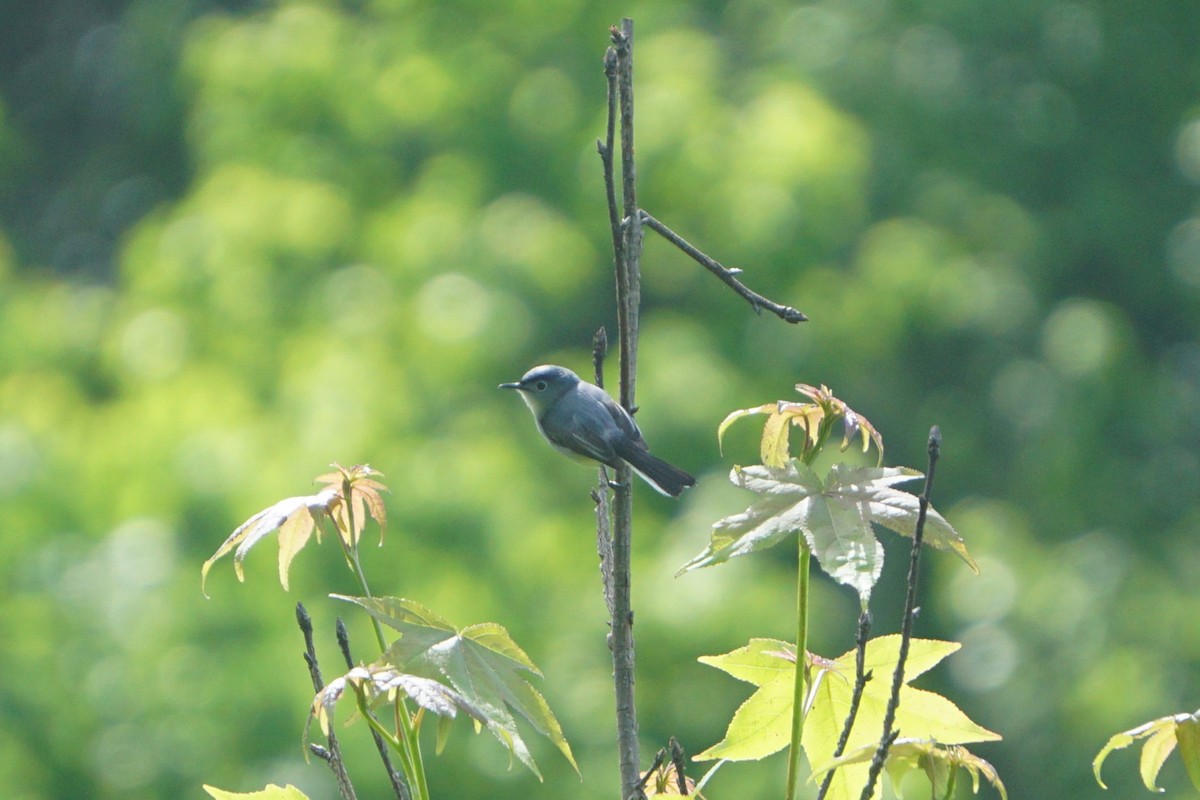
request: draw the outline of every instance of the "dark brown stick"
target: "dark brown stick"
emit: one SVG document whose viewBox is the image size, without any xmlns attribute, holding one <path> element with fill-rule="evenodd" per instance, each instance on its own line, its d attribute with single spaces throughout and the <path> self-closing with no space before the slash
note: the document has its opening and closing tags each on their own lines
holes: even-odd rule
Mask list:
<svg viewBox="0 0 1200 800">
<path fill-rule="evenodd" d="M 893 677 L 891 692 L 885 714 L 882 737 L 871 763 L 867 783 L 860 796 L 861 800 L 870 800 L 875 784 L 886 760 L 889 748 L 901 732 L 893 729 L 901 688 L 904 682 L 904 668 L 911 640 L 913 623 L 915 619 L 920 557 L 924 530 L 936 465 L 940 454 L 941 434 L 937 425 L 930 430 L 928 441 L 928 469 L 922 494 L 919 499 L 919 512 L 913 539 L 907 583 L 907 592 L 898 658 Z"/>
<path fill-rule="evenodd" d="M 356 794 L 345 767 L 336 736 L 331 730 L 327 738 L 329 748 L 323 748 L 318 745 L 311 746 L 310 750 L 327 764 L 333 773 L 341 797 L 345 800 L 356 800 Z M 297 623 L 301 630 L 305 641 L 304 657 L 315 692 L 319 693 L 325 686 L 320 670 L 315 650 L 311 618 L 302 603 L 297 603 L 296 610 Z"/>
<path fill-rule="evenodd" d="M 645 225 L 658 233 L 711 272 L 747 301 L 756 313 L 760 313 L 764 309 L 776 315 L 785 322 L 796 323 L 807 321 L 807 316 L 794 308 L 779 304 L 751 290 L 735 277 L 741 271 L 728 268 L 704 253 L 676 233 L 664 224 L 643 210 L 639 215 L 641 220 Z"/>
</svg>

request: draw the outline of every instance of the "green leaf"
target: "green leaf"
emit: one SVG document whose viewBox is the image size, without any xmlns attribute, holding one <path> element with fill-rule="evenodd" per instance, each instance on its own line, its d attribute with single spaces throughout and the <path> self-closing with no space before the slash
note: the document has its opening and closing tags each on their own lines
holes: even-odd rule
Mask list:
<svg viewBox="0 0 1200 800">
<path fill-rule="evenodd" d="M 759 688 L 735 713 L 723 740 L 699 755 L 695 759 L 757 760 L 787 747 L 790 737 L 795 656 L 793 646 L 776 640 L 756 639 L 745 647 L 720 656 L 705 657 L 701 660 Z M 829 762 L 849 709 L 855 668 L 854 649 L 829 662 L 810 656 L 809 663 L 823 665 L 805 724 L 803 745 L 812 765 Z M 946 745 L 995 740 L 1001 737 L 971 721 L 960 709 L 943 696 L 903 685 L 895 725 L 912 738 L 930 739 Z M 864 667 L 875 676 L 866 685 L 847 748 L 865 747 L 878 742 L 900 644 L 900 635 L 889 635 L 868 641 Z M 912 639 L 904 676 L 906 684 L 961 647 L 953 642 Z M 836 771 L 828 796 L 829 800 L 856 798 L 864 784 L 868 765 L 854 763 Z"/>
<path fill-rule="evenodd" d="M 1179 752 L 1189 778 L 1196 789 L 1200 792 L 1200 710 L 1183 720 L 1176 719 L 1176 734 L 1179 746 Z"/>
<path fill-rule="evenodd" d="M 529 768 L 540 777 L 535 763 L 519 733 L 510 709 L 526 719 L 540 734 L 551 740 L 573 767 L 578 768 L 560 725 L 542 695 L 519 673 L 523 670 L 540 676 L 540 672 L 502 626 L 492 623 L 472 625 L 460 630 L 428 609 L 412 601 L 391 597 L 365 598 L 331 595 L 336 598 L 359 605 L 381 622 L 403 634 L 387 650 L 383 659 L 401 671 L 447 682 L 481 713 L 487 728 Z"/>
<path fill-rule="evenodd" d="M 719 449 L 723 444 L 723 435 L 732 423 L 738 419 L 750 415 L 766 413 L 774 413 L 777 408 L 777 404 L 766 404 L 759 407 L 736 410 L 727 415 L 718 427 L 718 439 Z"/>
<path fill-rule="evenodd" d="M 205 784 L 202 788 L 216 800 L 308 800 L 308 796 L 292 785 L 281 788 L 273 783 L 262 790 L 248 793 L 239 793 L 222 790 Z"/>
<path fill-rule="evenodd" d="M 910 537 L 915 530 L 920 501 L 914 496 L 891 487 L 895 484 L 921 477 L 919 472 L 905 468 L 853 467 L 835 463 L 824 482 L 807 466 L 794 459 L 781 469 L 758 465 L 732 470 L 731 482 L 760 496 L 743 512 L 722 519 L 715 523 L 708 547 L 681 568 L 680 573 L 725 562 L 730 559 L 773 546 L 799 530 L 824 571 L 839 582 L 855 589 L 864 605 L 881 571 L 884 552 L 872 529 L 872 521 Z M 979 571 L 958 534 L 933 508 L 928 509 L 924 539 L 931 547 L 954 550 L 975 572 Z"/>
<path fill-rule="evenodd" d="M 1152 791 L 1161 791 L 1156 785 L 1157 777 L 1165 760 L 1178 744 L 1182 744 L 1181 757 L 1190 778 L 1195 786 L 1200 790 L 1200 750 L 1197 727 L 1200 723 L 1196 715 L 1184 713 L 1153 720 L 1128 730 L 1113 735 L 1093 760 L 1094 775 L 1101 788 L 1107 788 L 1101 777 L 1102 766 L 1108 755 L 1116 750 L 1123 749 L 1140 740 L 1145 740 L 1139 762 L 1139 771 L 1144 785 Z"/>
<path fill-rule="evenodd" d="M 777 413 L 770 415 L 765 423 L 761 441 L 760 456 L 764 464 L 771 467 L 783 467 L 789 459 L 789 434 L 792 421 L 790 417 Z"/>
<path fill-rule="evenodd" d="M 420 708 L 452 720 L 460 709 L 481 722 L 486 722 L 485 714 L 457 691 L 437 680 L 402 672 L 391 664 L 378 663 L 368 666 L 354 668 L 344 675 L 329 682 L 315 697 L 310 710 L 310 721 L 316 719 L 323 733 L 327 735 L 332 727 L 335 707 L 349 689 L 360 695 L 369 707 L 383 698 L 393 700 L 401 696 L 411 698 Z"/>
<path fill-rule="evenodd" d="M 931 784 L 933 797 L 952 798 L 958 769 L 966 769 L 971 776 L 973 793 L 978 794 L 981 773 L 997 790 L 1003 800 L 1007 800 L 1006 789 L 994 767 L 987 761 L 973 754 L 965 748 L 957 745 L 946 746 L 930 740 L 903 738 L 895 741 L 889 749 L 885 765 L 894 788 L 898 793 L 901 782 L 908 773 L 917 770 L 924 772 Z M 869 766 L 875 755 L 878 742 L 856 749 L 814 770 L 812 780 L 818 780 L 831 769 L 844 769 L 856 765 Z"/>
<path fill-rule="evenodd" d="M 701 662 L 722 670 L 759 688 L 735 713 L 721 742 L 695 756 L 696 760 L 724 759 L 734 761 L 758 760 L 787 746 L 789 741 L 794 689 L 795 662 L 794 645 L 777 640 L 753 639 L 747 646 L 723 655 L 700 657 Z"/>
</svg>

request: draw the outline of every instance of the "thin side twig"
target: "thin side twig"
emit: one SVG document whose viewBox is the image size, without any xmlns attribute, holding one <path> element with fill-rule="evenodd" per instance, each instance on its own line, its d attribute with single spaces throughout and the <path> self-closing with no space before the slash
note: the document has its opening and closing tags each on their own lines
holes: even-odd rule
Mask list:
<svg viewBox="0 0 1200 800">
<path fill-rule="evenodd" d="M 340 796 L 345 800 L 356 800 L 356 794 L 345 766 L 337 739 L 331 730 L 327 737 L 328 749 L 313 744 L 309 749 L 327 764 L 335 777 Z M 325 686 L 320 670 L 315 648 L 311 618 L 302 603 L 297 603 L 296 610 L 297 623 L 302 632 L 305 643 L 304 657 L 315 692 L 319 693 Z"/>
<path fill-rule="evenodd" d="M 807 321 L 807 316 L 795 308 L 779 304 L 752 290 L 735 277 L 741 271 L 726 267 L 697 248 L 660 221 L 641 209 L 639 216 L 643 223 L 707 269 L 748 302 L 756 314 L 766 309 L 788 323 L 797 323 Z"/>
<path fill-rule="evenodd" d="M 369 728 L 395 794 L 398 800 L 411 800 L 411 795 L 408 787 L 403 777 L 394 767 L 391 761 L 387 745 L 379 733 L 372 728 Z M 336 636 L 340 651 L 348 669 L 353 669 L 355 664 L 351 654 L 348 631 L 340 616 L 336 621 Z"/>
<path fill-rule="evenodd" d="M 870 766 L 867 783 L 860 796 L 861 800 L 870 800 L 876 782 L 886 760 L 890 746 L 899 735 L 899 731 L 893 729 L 900 691 L 904 681 L 904 667 L 908 655 L 916 609 L 920 554 L 936 465 L 940 454 L 941 436 L 939 427 L 935 425 L 931 429 L 928 440 L 928 469 L 922 494 L 919 499 L 919 512 L 913 539 L 907 583 L 907 591 L 899 652 L 888 703 L 883 724 L 883 734 Z"/>
<path fill-rule="evenodd" d="M 844 753 L 857 715 L 866 683 L 872 679 L 873 673 L 865 672 L 865 652 L 871 626 L 871 617 L 869 612 L 864 610 L 859 617 L 856 641 L 856 679 L 847 716 L 833 755 L 835 759 Z M 828 793 L 836 767 L 826 773 L 816 799 L 823 800 Z"/>
</svg>

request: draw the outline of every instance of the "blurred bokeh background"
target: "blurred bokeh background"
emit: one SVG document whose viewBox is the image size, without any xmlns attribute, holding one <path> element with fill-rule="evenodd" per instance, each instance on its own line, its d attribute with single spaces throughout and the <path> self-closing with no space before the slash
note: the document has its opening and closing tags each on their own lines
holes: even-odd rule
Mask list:
<svg viewBox="0 0 1200 800">
<path fill-rule="evenodd" d="M 884 432 L 888 463 L 923 467 L 926 431 L 937 422 L 946 436 L 935 502 L 964 535 L 983 572 L 976 578 L 943 553 L 928 559 L 918 634 L 962 640 L 965 648 L 920 684 L 944 692 L 1005 741 L 978 747 L 1020 799 L 1100 796 L 1089 762 L 1111 732 L 1200 704 L 1200 460 L 1200 55 L 1200 5 L 1156 0 L 714 2 L 609 4 L 592 2 L 95 0 L 24 3 L 0 2 L 0 789 L 9 800 L 202 797 L 201 782 L 243 791 L 291 780 L 317 798 L 335 794 L 324 767 L 304 764 L 300 739 L 310 694 L 292 607 L 303 600 L 316 618 L 327 674 L 337 673 L 332 620 L 346 613 L 362 656 L 370 656 L 368 627 L 324 595 L 355 586 L 330 542 L 295 560 L 290 594 L 278 587 L 272 541 L 250 555 L 245 585 L 219 563 L 202 598 L 198 566 L 244 517 L 280 498 L 306 492 L 331 461 L 373 464 L 390 483 L 388 540 L 365 557 L 375 591 L 414 598 L 458 623 L 502 622 L 546 673 L 541 682 L 583 767 L 582 785 L 547 742 L 532 741 L 547 782 L 509 765 L 502 747 L 462 725 L 429 770 L 437 797 L 611 798 L 617 789 L 611 693 L 587 469 L 568 466 L 539 441 L 523 405 L 494 387 L 547 360 L 587 371 L 592 331 L 614 323 L 609 242 L 595 138 L 603 131 L 602 53 L 619 14 L 636 18 L 638 156 L 642 205 L 773 297 L 812 316 L 798 328 L 755 314 L 701 269 L 650 235 L 645 256 L 639 419 L 656 451 L 702 477 L 682 503 L 639 492 L 635 587 L 640 712 L 647 758 L 673 734 L 693 753 L 715 743 L 749 688 L 695 661 L 760 636 L 792 636 L 793 548 L 675 579 L 672 573 L 705 545 L 710 523 L 747 503 L 725 480 L 731 464 L 755 461 L 755 424 L 740 422 L 718 454 L 714 428 L 729 410 L 794 396 L 794 382 L 826 383 Z M 815 596 L 813 649 L 831 657 L 853 646 L 855 600 L 822 579 Z M 785 765 L 781 758 L 725 768 L 710 786 L 712 797 L 777 798 Z M 890 559 L 875 605 L 877 632 L 896 630 L 905 545 L 886 534 Z M 386 796 L 364 728 L 343 736 L 362 797 Z M 1110 797 L 1140 795 L 1133 754 L 1109 759 Z M 1169 762 L 1161 782 L 1185 794 L 1183 769 Z"/>
</svg>

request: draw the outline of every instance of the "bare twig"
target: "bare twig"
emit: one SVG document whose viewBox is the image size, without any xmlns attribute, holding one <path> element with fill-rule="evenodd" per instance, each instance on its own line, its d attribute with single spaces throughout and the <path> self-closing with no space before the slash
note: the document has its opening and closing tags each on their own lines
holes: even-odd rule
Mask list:
<svg viewBox="0 0 1200 800">
<path fill-rule="evenodd" d="M 634 138 L 633 24 L 632 18 L 622 18 L 620 31 L 613 38 L 618 58 L 617 78 L 620 110 L 620 138 L 622 173 L 622 224 L 624 260 L 625 264 L 624 286 L 618 286 L 618 304 L 625 307 L 625 322 L 620 331 L 620 401 L 627 411 L 634 412 L 640 301 L 640 263 L 643 235 L 636 190 L 636 168 Z"/>
<path fill-rule="evenodd" d="M 396 796 L 400 800 L 411 800 L 411 794 L 403 777 L 394 767 L 391 761 L 387 745 L 378 732 L 370 728 L 372 736 Z M 335 625 L 337 642 L 341 653 L 348 669 L 353 669 L 355 664 L 351 654 L 348 631 L 342 619 L 338 618 Z"/>
<path fill-rule="evenodd" d="M 760 313 L 764 309 L 776 315 L 787 323 L 796 323 L 807 321 L 807 316 L 794 308 L 779 304 L 751 290 L 735 277 L 741 270 L 728 268 L 701 251 L 650 214 L 642 210 L 639 215 L 642 222 L 707 269 L 747 301 L 756 313 Z"/>
<path fill-rule="evenodd" d="M 641 792 L 644 788 L 656 771 L 660 769 L 666 757 L 666 752 L 665 748 L 660 748 L 657 753 L 651 765 L 639 779 L 636 788 Z"/>
<path fill-rule="evenodd" d="M 327 738 L 328 748 L 311 748 L 312 752 L 327 763 L 335 778 L 340 796 L 345 800 L 356 800 L 356 795 L 345 766 L 335 734 L 331 730 Z M 302 603 L 297 603 L 296 610 L 297 623 L 301 630 L 305 641 L 304 657 L 315 692 L 319 693 L 325 686 L 320 670 L 314 644 L 311 618 Z"/>
<path fill-rule="evenodd" d="M 686 758 L 682 747 L 675 736 L 670 736 L 668 744 L 671 760 L 675 770 L 677 786 L 681 795 L 686 796 L 689 794 L 687 785 L 686 770 Z"/>
<path fill-rule="evenodd" d="M 928 440 L 928 469 L 922 494 L 919 499 L 919 512 L 913 539 L 907 583 L 907 591 L 898 658 L 893 677 L 891 692 L 885 714 L 882 737 L 871 763 L 867 783 L 861 795 L 861 800 L 870 800 L 876 782 L 886 760 L 889 748 L 900 733 L 892 728 L 899 703 L 900 690 L 904 682 L 904 667 L 908 655 L 916 609 L 920 554 L 936 465 L 940 454 L 941 434 L 938 426 L 932 426 Z"/>
<path fill-rule="evenodd" d="M 847 745 L 857 714 L 866 683 L 873 678 L 873 674 L 865 672 L 865 652 L 871 626 L 871 617 L 869 611 L 864 611 L 860 614 L 856 642 L 856 679 L 847 716 L 844 722 L 844 726 L 833 754 L 835 759 L 843 754 Z M 822 800 L 828 793 L 836 768 L 827 771 L 817 796 L 817 800 Z"/>
</svg>

